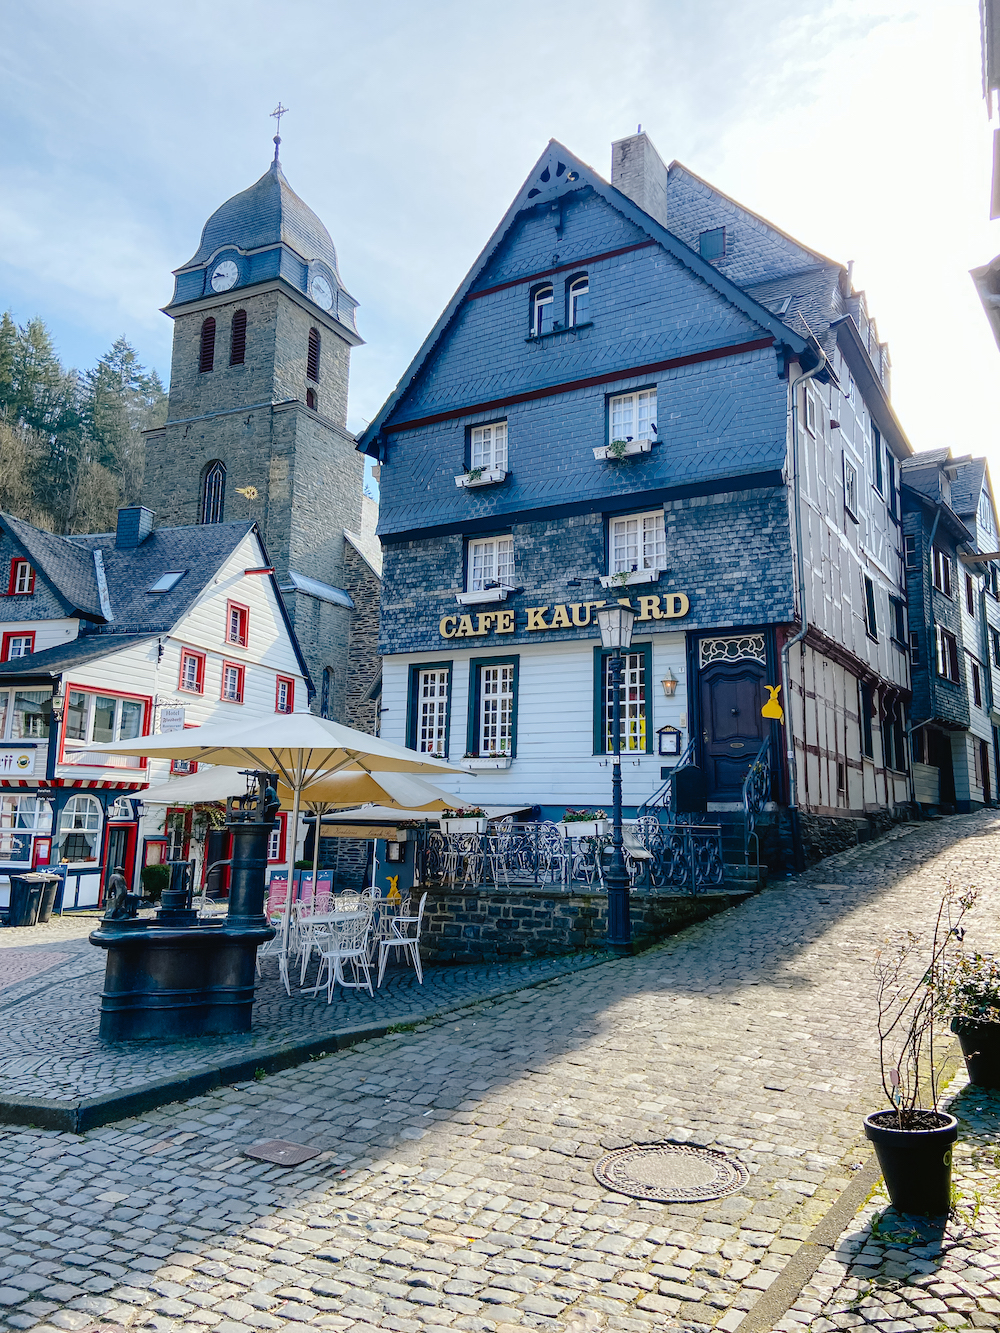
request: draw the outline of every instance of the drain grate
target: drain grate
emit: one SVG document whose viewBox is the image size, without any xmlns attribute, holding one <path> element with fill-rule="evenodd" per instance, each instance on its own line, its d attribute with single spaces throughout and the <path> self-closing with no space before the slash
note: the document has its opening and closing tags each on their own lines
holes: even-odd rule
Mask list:
<svg viewBox="0 0 1000 1333">
<path fill-rule="evenodd" d="M 295 1143 L 276 1139 L 255 1144 L 243 1150 L 244 1156 L 284 1166 L 295 1166 L 320 1155 L 322 1150 Z"/>
<path fill-rule="evenodd" d="M 594 1174 L 599 1183 L 611 1190 L 633 1197 L 658 1202 L 697 1202 L 713 1200 L 737 1192 L 749 1180 L 749 1172 L 741 1162 L 717 1150 L 670 1143 L 634 1146 L 612 1151 L 594 1165 Z"/>
</svg>

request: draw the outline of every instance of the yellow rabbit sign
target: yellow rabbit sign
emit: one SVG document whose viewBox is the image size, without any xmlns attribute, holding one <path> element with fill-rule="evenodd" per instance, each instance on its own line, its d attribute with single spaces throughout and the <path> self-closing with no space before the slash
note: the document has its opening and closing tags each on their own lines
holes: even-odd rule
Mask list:
<svg viewBox="0 0 1000 1333">
<path fill-rule="evenodd" d="M 761 707 L 761 716 L 766 718 L 775 719 L 780 722 L 784 721 L 783 709 L 777 697 L 781 690 L 781 686 L 766 685 L 769 695 L 767 702 Z"/>
<path fill-rule="evenodd" d="M 386 876 L 390 889 L 387 900 L 393 903 L 397 903 L 401 901 L 401 894 L 398 885 L 400 876 L 398 874 Z"/>
</svg>

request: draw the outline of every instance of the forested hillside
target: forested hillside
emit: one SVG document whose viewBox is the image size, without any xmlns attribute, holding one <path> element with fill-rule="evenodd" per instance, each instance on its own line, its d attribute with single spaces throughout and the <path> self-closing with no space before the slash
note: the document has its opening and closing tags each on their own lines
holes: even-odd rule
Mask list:
<svg viewBox="0 0 1000 1333">
<path fill-rule="evenodd" d="M 0 319 L 0 509 L 58 533 L 111 531 L 118 506 L 139 502 L 144 464 L 143 430 L 166 419 L 166 395 L 156 372 L 147 373 L 124 336 L 119 338 L 93 369 L 83 373 L 62 367 L 44 322 L 35 318 L 19 326 L 7 312 Z"/>
</svg>

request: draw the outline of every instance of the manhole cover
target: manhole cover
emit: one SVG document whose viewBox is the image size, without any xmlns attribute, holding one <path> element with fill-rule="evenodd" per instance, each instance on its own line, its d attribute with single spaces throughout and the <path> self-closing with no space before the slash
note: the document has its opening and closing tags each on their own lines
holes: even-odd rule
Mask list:
<svg viewBox="0 0 1000 1333">
<path fill-rule="evenodd" d="M 680 1144 L 664 1144 L 636 1146 L 612 1151 L 595 1164 L 594 1173 L 598 1181 L 611 1190 L 637 1198 L 660 1202 L 696 1202 L 712 1200 L 739 1191 L 750 1177 L 743 1164 L 719 1151 Z"/>
<path fill-rule="evenodd" d="M 256 1144 L 243 1150 L 245 1156 L 264 1161 L 285 1166 L 294 1166 L 319 1156 L 322 1150 L 282 1140 L 272 1140 Z"/>
</svg>

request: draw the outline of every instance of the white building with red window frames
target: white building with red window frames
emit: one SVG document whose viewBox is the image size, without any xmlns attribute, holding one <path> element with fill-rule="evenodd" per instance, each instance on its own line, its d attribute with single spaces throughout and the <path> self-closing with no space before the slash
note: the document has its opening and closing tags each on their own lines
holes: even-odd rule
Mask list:
<svg viewBox="0 0 1000 1333">
<path fill-rule="evenodd" d="M 190 810 L 151 805 L 141 814 L 141 790 L 171 777 L 167 763 L 90 752 L 86 744 L 118 740 L 215 721 L 255 718 L 307 708 L 311 683 L 257 526 L 252 522 L 156 528 L 149 509 L 121 509 L 116 533 L 60 537 L 0 513 L 0 908 L 6 905 L 10 873 L 64 862 L 67 868 L 66 907 L 98 905 L 109 872 L 120 865 L 130 883 L 138 884 L 142 866 L 192 854 Z M 173 764 L 174 775 L 189 774 L 195 765 Z"/>
</svg>

